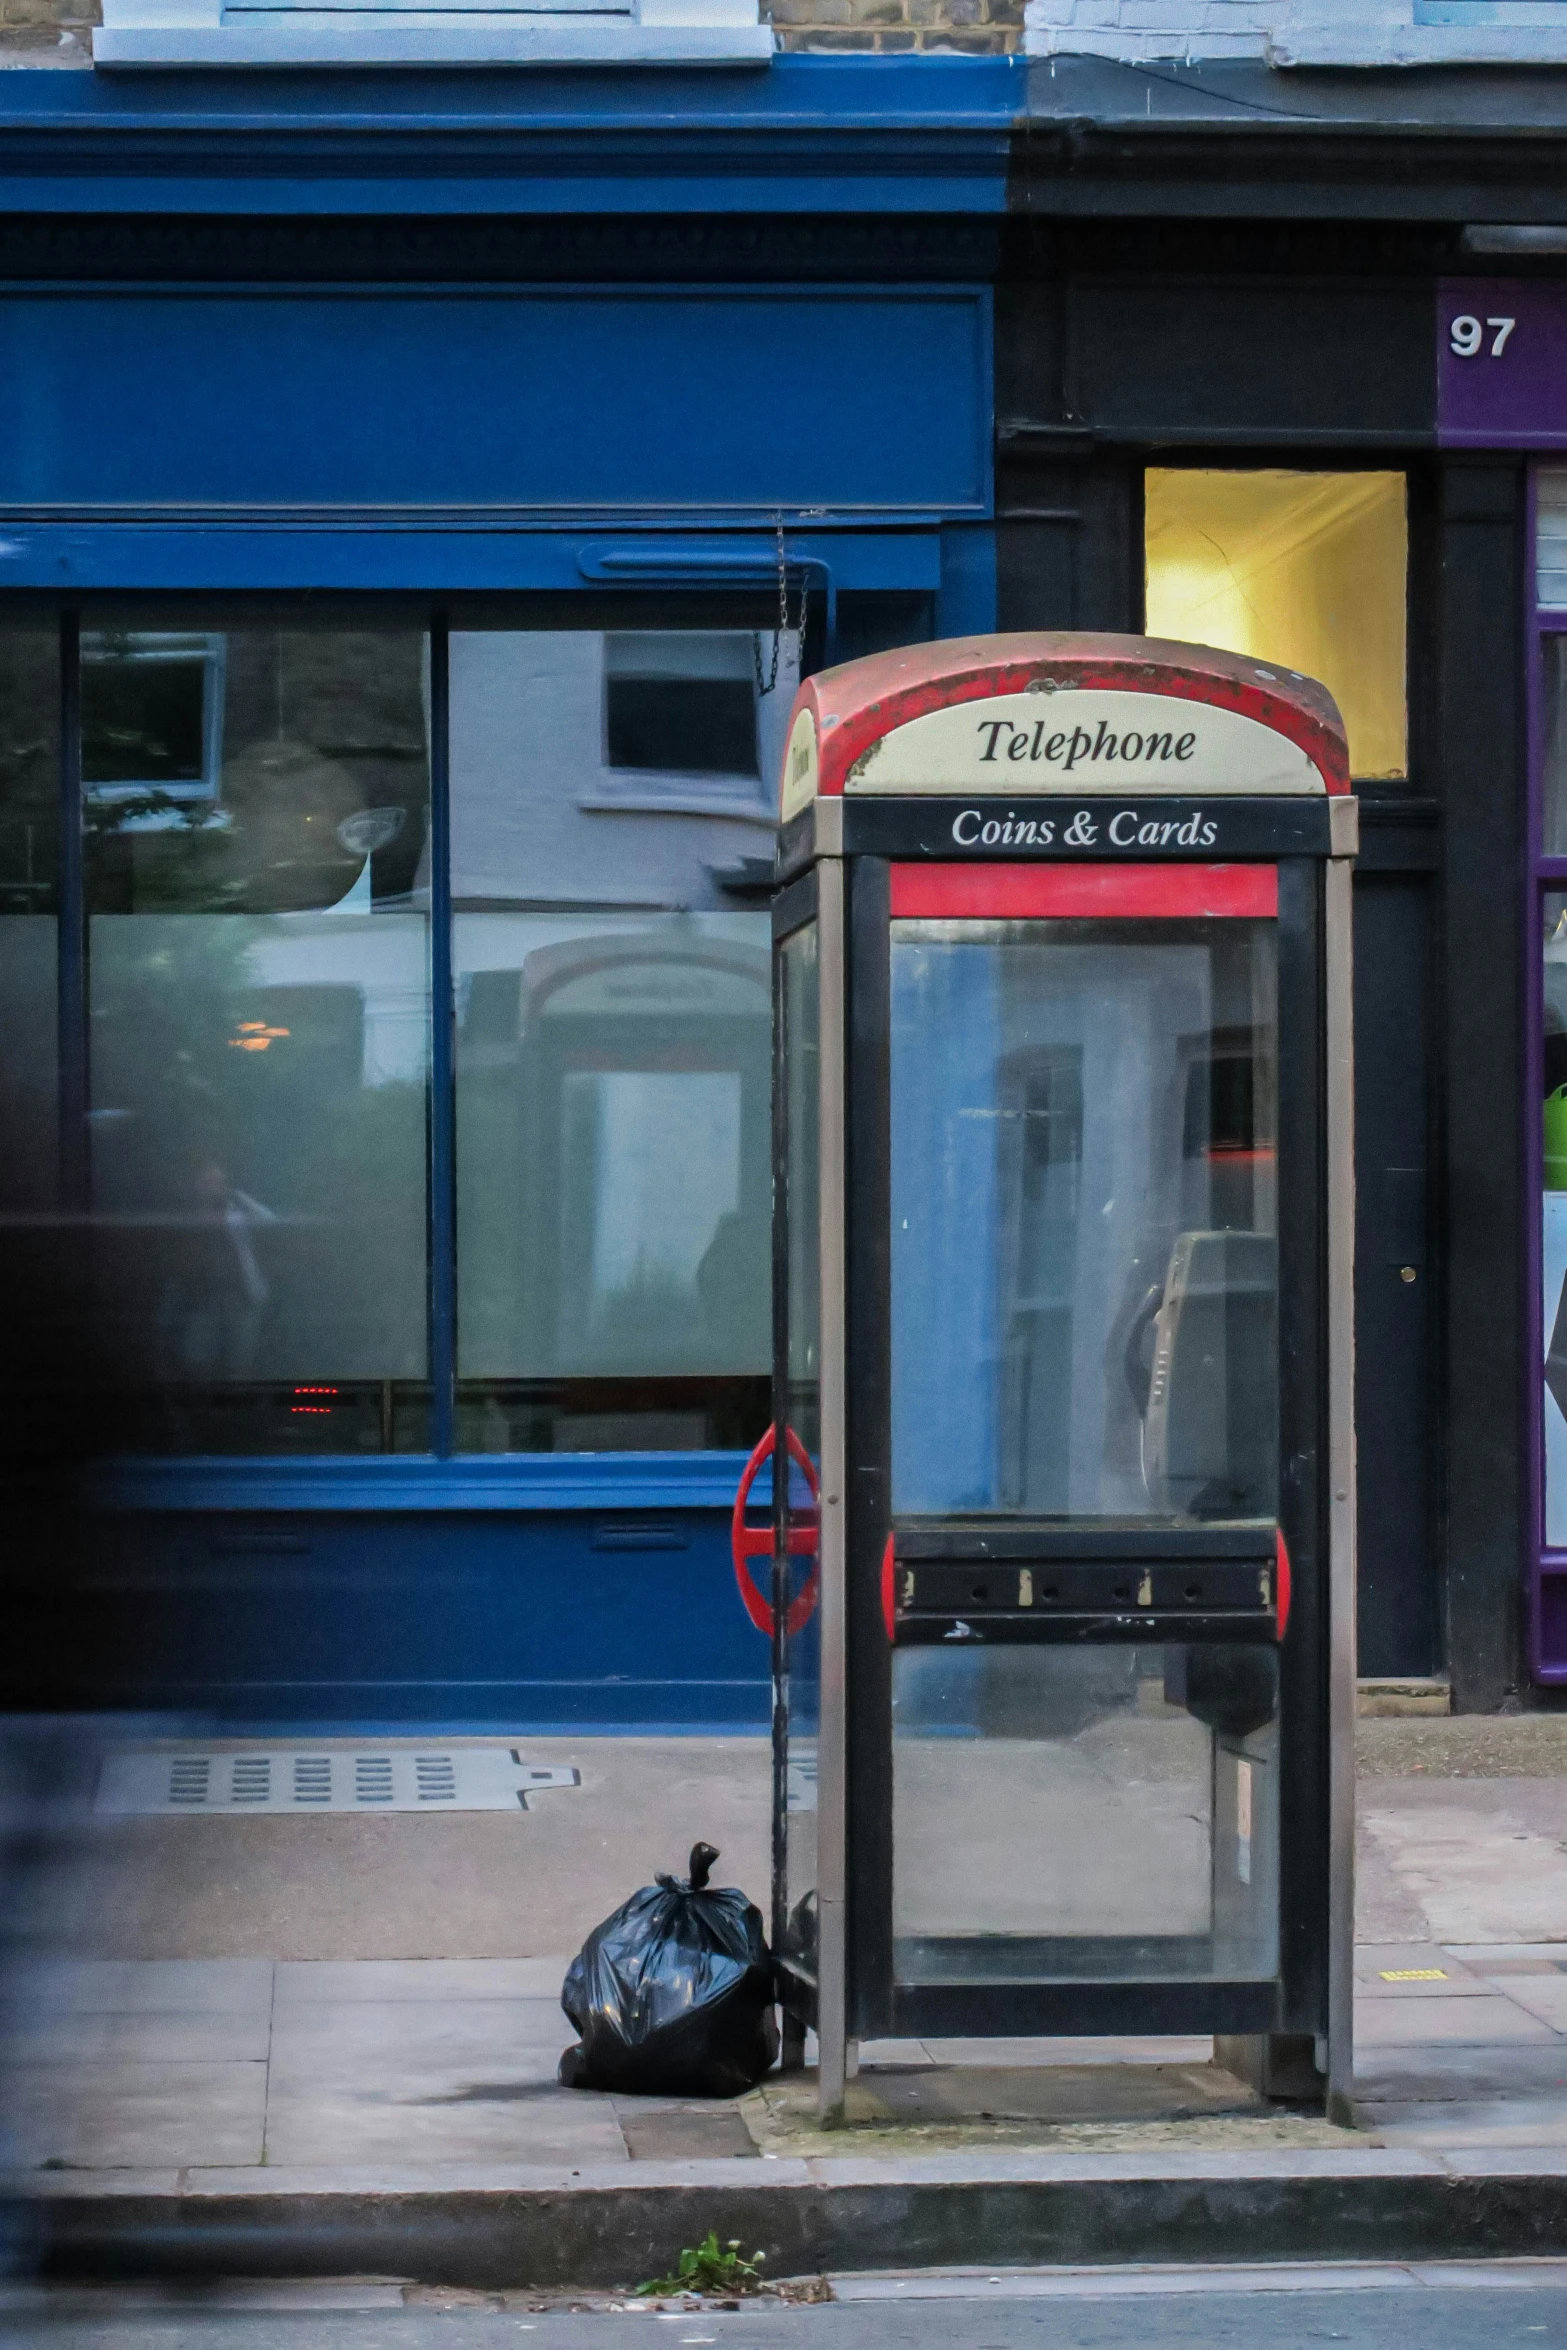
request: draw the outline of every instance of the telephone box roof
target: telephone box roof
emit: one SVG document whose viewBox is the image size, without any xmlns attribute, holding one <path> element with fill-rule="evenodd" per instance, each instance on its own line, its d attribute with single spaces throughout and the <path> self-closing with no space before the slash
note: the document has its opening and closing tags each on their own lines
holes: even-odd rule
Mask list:
<svg viewBox="0 0 1567 2350">
<path fill-rule="evenodd" d="M 871 780 L 872 755 L 894 732 L 936 712 L 1007 696 L 1039 695 L 1037 731 L 1072 726 L 1072 694 L 1141 695 L 1228 712 L 1285 739 L 1299 755 L 1300 789 L 1345 794 L 1351 790 L 1346 734 L 1336 704 L 1323 686 L 1292 671 L 1212 648 L 1128 635 L 1051 632 L 990 635 L 922 643 L 868 657 L 819 673 L 802 684 L 791 717 L 783 783 L 785 817 L 816 795 L 831 797 L 859 788 L 896 789 L 896 784 Z M 995 772 L 998 788 L 1016 787 L 1022 777 L 1003 763 Z M 1096 784 L 1135 790 L 1133 778 L 1096 775 Z M 1068 787 L 1084 788 L 1087 773 L 1079 771 Z M 938 788 L 935 776 L 910 788 Z"/>
</svg>

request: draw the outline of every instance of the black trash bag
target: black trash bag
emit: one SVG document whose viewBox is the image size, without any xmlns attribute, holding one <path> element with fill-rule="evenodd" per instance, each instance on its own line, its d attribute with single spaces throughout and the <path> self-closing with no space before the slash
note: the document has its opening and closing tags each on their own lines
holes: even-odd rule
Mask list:
<svg viewBox="0 0 1567 2350">
<path fill-rule="evenodd" d="M 709 1888 L 706 1880 L 719 1852 L 700 1842 L 691 1851 L 689 1882 L 661 1874 L 594 1930 L 568 1969 L 561 2004 L 581 2040 L 560 2059 L 559 2078 L 564 2086 L 630 2093 L 731 2098 L 755 2086 L 776 2060 L 778 2048 L 773 1970 L 759 1911 L 738 1888 Z"/>
</svg>

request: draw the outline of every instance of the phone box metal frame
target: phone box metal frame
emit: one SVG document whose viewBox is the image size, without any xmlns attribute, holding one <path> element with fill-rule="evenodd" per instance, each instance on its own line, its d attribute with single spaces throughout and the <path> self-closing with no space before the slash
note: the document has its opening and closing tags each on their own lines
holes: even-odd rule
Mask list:
<svg viewBox="0 0 1567 2350">
<path fill-rule="evenodd" d="M 820 673 L 800 688 L 785 760 L 775 913 L 775 1427 L 789 1415 L 789 1052 L 781 978 L 785 942 L 816 925 L 819 1460 L 775 1478 L 771 1539 L 772 1603 L 753 1606 L 775 1645 L 775 1932 L 791 2048 L 818 2032 L 822 2118 L 838 2115 L 858 2040 L 875 2036 L 1214 2033 L 1259 2082 L 1304 2046 L 1337 2112 L 1350 2098 L 1354 1691 L 1353 1188 L 1350 881 L 1358 831 L 1342 724 L 1323 689 L 1238 656 L 1133 637 L 1020 634 L 926 644 Z M 890 923 L 904 914 L 951 920 L 1269 914 L 1278 927 L 1278 1524 L 897 1515 L 891 1493 Z M 1278 1643 L 1278 1968 L 1264 1979 L 1161 1979 L 1147 1966 L 1110 1979 L 897 1980 L 893 1946 L 892 1671 L 897 1648 L 952 1636 L 962 1598 L 962 1636 L 1032 1642 Z M 788 1810 L 810 1767 L 790 1755 L 790 1639 L 813 1614 L 820 1646 L 813 1929 L 799 1933 L 800 1886 L 788 1883 Z M 964 1583 L 983 1564 L 1002 1603 L 971 1607 Z"/>
</svg>

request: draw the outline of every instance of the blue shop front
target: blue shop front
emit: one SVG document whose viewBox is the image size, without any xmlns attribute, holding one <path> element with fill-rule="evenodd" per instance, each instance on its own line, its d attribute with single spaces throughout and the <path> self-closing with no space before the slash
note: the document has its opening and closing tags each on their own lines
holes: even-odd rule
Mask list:
<svg viewBox="0 0 1567 2350">
<path fill-rule="evenodd" d="M 52 1232 L 65 1409 L 89 1468 L 71 1621 L 51 1695 L 267 1722 L 537 1728 L 766 1724 L 769 1653 L 735 1595 L 728 1513 L 770 1406 L 769 886 L 781 733 L 800 674 L 878 647 L 995 625 L 990 299 L 1016 69 L 1004 61 L 795 59 L 711 72 L 7 73 L 0 101 L 0 362 L 10 419 L 0 451 L 0 1087 L 8 1146 L 0 1177 L 12 1262 Z"/>
</svg>

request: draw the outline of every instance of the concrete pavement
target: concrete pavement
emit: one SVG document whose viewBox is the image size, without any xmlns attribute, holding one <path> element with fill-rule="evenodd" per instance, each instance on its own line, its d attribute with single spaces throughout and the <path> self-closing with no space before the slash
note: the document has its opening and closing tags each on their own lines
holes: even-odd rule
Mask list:
<svg viewBox="0 0 1567 2350">
<path fill-rule="evenodd" d="M 570 1942 L 537 1947 L 569 1917 L 574 1937 L 727 1806 L 753 1893 L 764 1885 L 748 1836 L 766 1820 L 765 1750 L 752 1740 L 574 1742 L 584 1787 L 512 1818 L 137 1821 L 82 1840 L 74 1894 L 54 1891 L 53 1946 L 13 1970 L 3 2089 L 12 2172 L 49 2237 L 74 2260 L 124 2257 L 157 2242 L 160 2259 L 275 2269 L 281 2242 L 309 2269 L 382 2266 L 436 2278 L 631 2281 L 635 2259 L 666 2260 L 720 2208 L 782 2258 L 850 2265 L 1008 2243 L 1008 2257 L 1124 2257 L 1168 2231 L 1184 2258 L 1245 2246 L 1268 2258 L 1333 2244 L 1359 2250 L 1541 2249 L 1567 2237 L 1567 1794 L 1560 1738 L 1526 1722 L 1517 1739 L 1432 1721 L 1364 1723 L 1357 2019 L 1361 2131 L 1265 2109 L 1213 2065 L 1207 2042 L 898 2043 L 865 2048 L 848 2133 L 824 2140 L 808 2117 L 806 2084 L 775 2081 L 740 2106 L 611 2098 L 557 2089 L 554 2065 L 570 2034 L 557 2002 Z M 508 1853 L 509 1906 L 448 1862 L 432 1866 L 443 1900 L 415 1899 L 419 1863 L 452 1839 L 474 1863 L 476 1828 Z M 320 1840 L 302 1899 L 278 1874 L 278 1828 Z M 353 1896 L 326 1897 L 322 1844 L 350 1854 Z M 134 1852 L 158 1860 L 160 1901 L 130 1892 Z M 335 1955 L 299 1955 L 302 1917 Z M 464 1954 L 506 1924 L 508 1953 Z M 57 1945 L 71 1915 L 90 1954 Z M 375 1956 L 390 1938 L 430 1955 Z M 221 1891 L 255 1873 L 240 1905 Z M 364 1857 L 400 1855 L 380 1877 Z M 225 1955 L 179 1955 L 215 1940 Z"/>
</svg>

